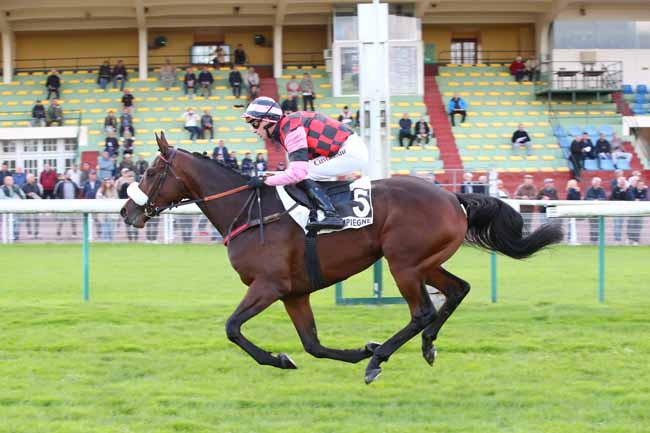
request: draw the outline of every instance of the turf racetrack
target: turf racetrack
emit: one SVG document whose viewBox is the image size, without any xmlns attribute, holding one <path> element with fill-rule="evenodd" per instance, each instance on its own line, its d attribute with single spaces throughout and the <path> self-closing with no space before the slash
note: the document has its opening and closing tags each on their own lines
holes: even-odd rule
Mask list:
<svg viewBox="0 0 650 433">
<path fill-rule="evenodd" d="M 383 366 L 384 374 L 369 387 L 362 382 L 365 363 L 350 365 L 305 355 L 291 323 L 279 303 L 244 326 L 243 333 L 267 350 L 289 352 L 300 368 L 292 372 L 259 366 L 225 337 L 224 322 L 246 290 L 230 268 L 223 246 L 91 245 L 91 303 L 81 303 L 81 247 L 77 245 L 1 246 L 0 325 L 0 432 L 92 433 L 129 432 L 400 432 L 650 432 L 650 251 L 647 247 L 607 249 L 607 304 L 597 304 L 596 249 L 589 247 L 558 247 L 524 263 L 499 258 L 500 300 L 496 305 L 489 304 L 489 255 L 470 248 L 462 249 L 448 268 L 472 283 L 472 292 L 443 329 L 438 340 L 438 359 L 432 369 L 421 357 L 419 336 L 403 347 Z M 333 287 L 312 297 L 321 340 L 332 347 L 353 348 L 372 340 L 382 341 L 407 323 L 406 305 L 380 307 L 358 306 L 335 307 Z M 346 294 L 357 295 L 370 293 L 369 272 L 346 283 Z M 387 295 L 396 293 L 389 279 Z"/>
</svg>

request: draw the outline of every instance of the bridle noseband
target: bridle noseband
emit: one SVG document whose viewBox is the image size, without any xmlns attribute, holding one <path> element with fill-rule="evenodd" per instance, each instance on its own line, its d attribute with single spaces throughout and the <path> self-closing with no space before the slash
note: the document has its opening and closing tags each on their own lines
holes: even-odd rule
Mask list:
<svg viewBox="0 0 650 433">
<path fill-rule="evenodd" d="M 154 203 L 165 181 L 168 174 L 170 173 L 182 184 L 184 189 L 189 192 L 182 179 L 177 175 L 172 166 L 172 162 L 177 152 L 176 150 L 172 148 L 167 158 L 161 153 L 158 157 L 165 163 L 163 172 L 158 178 L 152 189 L 144 206 L 144 213 L 149 219 L 158 216 L 164 210 L 178 205 L 178 203 L 170 203 L 170 205 L 163 207 L 156 207 Z"/>
</svg>

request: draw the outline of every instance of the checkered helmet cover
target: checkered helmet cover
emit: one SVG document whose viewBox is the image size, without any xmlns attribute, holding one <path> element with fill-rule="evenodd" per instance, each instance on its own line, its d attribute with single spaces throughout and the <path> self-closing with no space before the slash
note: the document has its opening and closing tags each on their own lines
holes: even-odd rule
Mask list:
<svg viewBox="0 0 650 433">
<path fill-rule="evenodd" d="M 261 119 L 259 120 L 267 119 L 273 122 L 279 122 L 283 115 L 281 107 L 274 99 L 267 97 L 258 97 L 249 104 L 245 112 L 241 117 L 246 118 Z"/>
</svg>

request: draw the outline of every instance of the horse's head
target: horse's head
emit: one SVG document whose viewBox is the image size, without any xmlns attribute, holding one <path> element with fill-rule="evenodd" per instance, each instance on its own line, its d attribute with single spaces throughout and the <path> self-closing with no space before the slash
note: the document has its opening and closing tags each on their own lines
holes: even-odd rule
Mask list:
<svg viewBox="0 0 650 433">
<path fill-rule="evenodd" d="M 140 183 L 132 183 L 128 188 L 129 199 L 122 208 L 120 213 L 126 224 L 142 228 L 149 219 L 159 214 L 159 209 L 180 201 L 185 198 L 190 198 L 190 193 L 180 177 L 176 174 L 175 165 L 175 158 L 177 151 L 169 146 L 163 132 L 160 137 L 156 136 L 160 154 L 146 171 Z"/>
</svg>

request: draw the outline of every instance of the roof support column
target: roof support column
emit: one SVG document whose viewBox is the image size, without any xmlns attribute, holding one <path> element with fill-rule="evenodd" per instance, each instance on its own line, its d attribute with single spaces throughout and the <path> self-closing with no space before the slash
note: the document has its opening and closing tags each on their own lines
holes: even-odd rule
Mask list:
<svg viewBox="0 0 650 433">
<path fill-rule="evenodd" d="M 13 78 L 13 70 L 14 46 L 13 42 L 14 36 L 13 32 L 10 29 L 6 28 L 2 32 L 2 42 L 3 64 L 3 83 L 7 84 L 11 82 Z"/>
<path fill-rule="evenodd" d="M 138 43 L 139 65 L 139 80 L 146 80 L 148 77 L 148 44 L 147 27 L 140 27 L 138 30 Z"/>
<path fill-rule="evenodd" d="M 283 27 L 280 23 L 273 26 L 273 74 L 274 78 L 280 78 L 283 74 L 282 51 Z"/>
</svg>

